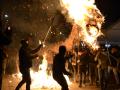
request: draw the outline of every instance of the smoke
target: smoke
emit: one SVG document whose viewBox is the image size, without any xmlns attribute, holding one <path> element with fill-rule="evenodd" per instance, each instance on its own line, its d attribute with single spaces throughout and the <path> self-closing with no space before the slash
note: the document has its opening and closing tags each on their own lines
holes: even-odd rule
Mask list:
<svg viewBox="0 0 120 90">
<path fill-rule="evenodd" d="M 71 50 L 73 47 L 74 42 L 75 38 L 78 38 L 78 31 L 76 26 L 74 26 L 73 25 L 72 30 L 69 36 L 65 41 L 64 44 L 67 48 L 67 50 Z"/>
</svg>

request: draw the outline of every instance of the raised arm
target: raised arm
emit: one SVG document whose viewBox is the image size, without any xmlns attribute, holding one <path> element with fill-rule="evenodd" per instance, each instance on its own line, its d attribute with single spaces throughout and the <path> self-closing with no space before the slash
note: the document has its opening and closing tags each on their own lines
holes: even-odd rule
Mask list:
<svg viewBox="0 0 120 90">
<path fill-rule="evenodd" d="M 40 48 L 44 45 L 40 44 L 36 49 L 30 51 L 31 54 L 34 54 L 40 50 Z"/>
</svg>

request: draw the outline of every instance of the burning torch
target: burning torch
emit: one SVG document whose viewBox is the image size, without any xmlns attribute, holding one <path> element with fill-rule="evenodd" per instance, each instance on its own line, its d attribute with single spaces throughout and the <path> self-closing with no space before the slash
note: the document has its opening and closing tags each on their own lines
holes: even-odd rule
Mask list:
<svg viewBox="0 0 120 90">
<path fill-rule="evenodd" d="M 50 25 L 47 32 L 43 41 L 43 47 L 45 47 L 45 42 L 48 36 L 52 26 L 56 15 L 55 13 L 54 17 L 53 17 Z M 42 43 L 39 39 L 39 44 L 41 44 Z"/>
</svg>

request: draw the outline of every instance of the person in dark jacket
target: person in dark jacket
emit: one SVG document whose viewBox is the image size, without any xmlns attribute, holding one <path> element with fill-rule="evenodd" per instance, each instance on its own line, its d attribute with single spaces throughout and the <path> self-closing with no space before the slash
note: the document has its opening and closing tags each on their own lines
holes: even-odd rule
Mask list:
<svg viewBox="0 0 120 90">
<path fill-rule="evenodd" d="M 96 53 L 95 60 L 96 61 L 98 62 L 97 66 L 98 74 L 98 79 L 100 86 L 102 90 L 106 90 L 108 85 L 108 67 L 110 64 L 108 56 L 108 52 L 106 52 L 103 48 L 99 48 L 98 52 Z"/>
<path fill-rule="evenodd" d="M 52 72 L 53 70 L 53 75 L 54 81 L 55 79 L 62 88 L 60 89 L 63 90 L 69 90 L 68 87 L 67 81 L 66 80 L 63 74 L 70 75 L 72 74 L 70 73 L 67 71 L 66 71 L 65 67 L 66 59 L 65 55 L 66 51 L 66 47 L 64 46 L 60 46 L 59 49 L 59 53 L 55 55 L 54 59 L 53 60 L 53 65 Z"/>
<path fill-rule="evenodd" d="M 112 71 L 114 75 L 116 81 L 116 85 L 117 83 L 119 86 L 120 82 L 119 83 L 120 80 L 119 79 L 117 65 L 118 65 L 118 61 L 120 56 L 119 55 L 119 51 L 117 46 L 113 46 L 111 49 L 110 57 L 110 61 L 111 63 L 108 69 L 109 75 L 111 70 Z"/>
<path fill-rule="evenodd" d="M 35 53 L 39 51 L 42 45 L 41 43 L 37 48 L 33 50 L 29 47 L 29 42 L 31 41 L 27 40 L 22 40 L 21 43 L 22 45 L 19 51 L 19 68 L 22 75 L 22 80 L 21 81 L 17 86 L 15 90 L 19 90 L 24 83 L 26 83 L 26 90 L 30 90 L 31 79 L 30 74 L 30 69 L 32 66 L 32 59 L 36 58 L 37 57 L 39 56 L 36 54 Z"/>
</svg>

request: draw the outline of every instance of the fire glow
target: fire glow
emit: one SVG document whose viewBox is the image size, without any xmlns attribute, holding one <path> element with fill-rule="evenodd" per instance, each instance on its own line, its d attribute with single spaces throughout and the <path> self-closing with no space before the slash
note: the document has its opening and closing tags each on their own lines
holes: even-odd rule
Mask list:
<svg viewBox="0 0 120 90">
<path fill-rule="evenodd" d="M 66 17 L 69 23 L 70 22 L 74 25 L 72 26 L 76 25 L 78 28 L 77 27 L 79 34 L 79 38 L 83 41 L 89 46 L 93 48 L 91 49 L 97 49 L 98 47 L 97 43 L 96 41 L 98 36 L 102 35 L 101 31 L 101 27 L 104 21 L 104 17 L 103 16 L 97 8 L 95 4 L 94 5 L 95 1 L 93 0 L 60 0 L 60 3 L 62 8 L 62 12 Z"/>
<path fill-rule="evenodd" d="M 97 49 L 99 46 L 97 44 L 96 40 L 98 36 L 102 35 L 101 31 L 101 27 L 104 21 L 104 17 L 103 16 L 94 4 L 96 2 L 93 0 L 60 0 L 60 2 L 62 9 L 62 13 L 66 16 L 67 20 L 73 24 L 73 28 L 72 31 L 77 29 L 78 33 L 77 33 L 80 39 L 83 41 L 89 46 L 93 49 Z M 53 80 L 52 75 L 53 74 L 48 75 L 47 72 L 47 68 L 48 64 L 46 59 L 46 55 L 43 55 L 43 61 L 41 65 L 39 65 L 39 71 L 37 72 L 33 72 L 35 71 L 31 70 L 31 74 L 32 82 L 31 87 L 34 88 L 46 88 L 53 89 L 57 90 L 54 88 L 60 88 L 60 87 L 57 83 L 57 82 Z M 68 83 L 70 84 L 69 78 L 67 76 L 66 78 Z M 73 46 L 71 45 L 69 44 L 69 46 Z M 71 38 L 70 39 L 71 41 Z"/>
<path fill-rule="evenodd" d="M 37 88 L 46 89 L 50 88 L 48 89 L 56 90 L 60 88 L 59 84 L 53 79 L 52 74 L 53 73 L 48 74 L 47 67 L 48 69 L 48 63 L 46 59 L 46 55 L 48 54 L 44 54 L 43 57 L 42 64 L 39 65 L 39 70 L 36 72 L 31 69 L 30 72 L 32 81 L 31 86 L 32 89 Z M 65 75 L 65 77 L 69 85 L 71 84 L 71 83 L 68 77 Z M 17 78 L 21 78 L 22 77 L 20 73 L 16 75 L 19 77 Z"/>
<path fill-rule="evenodd" d="M 47 68 L 48 64 L 46 58 L 46 54 L 44 54 L 43 57 L 42 64 L 39 65 L 39 71 L 37 72 L 35 72 L 31 70 L 32 86 L 31 84 L 32 89 L 33 88 L 53 88 L 57 87 L 57 83 L 53 80 L 51 73 L 49 76 L 47 73 Z"/>
</svg>

